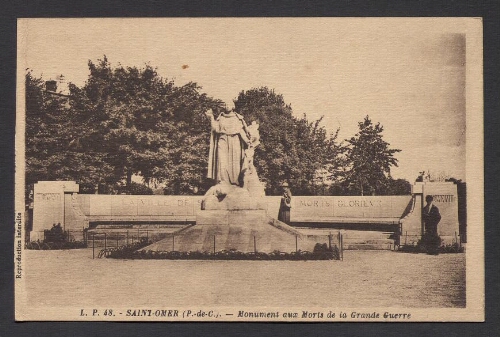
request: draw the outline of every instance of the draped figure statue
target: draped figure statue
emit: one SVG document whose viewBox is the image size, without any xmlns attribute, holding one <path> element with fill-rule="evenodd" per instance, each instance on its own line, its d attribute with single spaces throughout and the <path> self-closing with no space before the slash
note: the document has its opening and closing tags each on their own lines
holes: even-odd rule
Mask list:
<svg viewBox="0 0 500 337">
<path fill-rule="evenodd" d="M 215 180 L 216 184 L 223 183 L 228 183 L 232 185 L 240 185 L 239 179 L 244 159 L 245 149 L 248 145 L 249 141 L 246 124 L 242 116 L 233 111 L 226 111 L 215 118 L 211 109 L 205 112 L 211 123 L 211 128 L 210 147 L 208 163 L 208 177 Z"/>
<path fill-rule="evenodd" d="M 211 123 L 210 147 L 208 163 L 208 178 L 215 179 L 215 184 L 206 193 L 201 206 L 203 210 L 209 209 L 213 210 L 217 209 L 222 210 L 263 209 L 267 207 L 260 197 L 265 196 L 264 185 L 260 180 L 253 162 L 256 147 L 260 144 L 259 124 L 254 120 L 251 125 L 247 125 L 242 116 L 233 111 L 226 111 L 215 118 L 211 109 L 205 112 Z"/>
</svg>

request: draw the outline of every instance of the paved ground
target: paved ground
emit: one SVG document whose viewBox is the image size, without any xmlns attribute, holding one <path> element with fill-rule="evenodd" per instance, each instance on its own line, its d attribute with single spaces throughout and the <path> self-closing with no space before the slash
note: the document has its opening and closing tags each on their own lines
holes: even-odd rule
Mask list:
<svg viewBox="0 0 500 337">
<path fill-rule="evenodd" d="M 442 307 L 465 307 L 465 254 L 444 254 L 437 256 L 421 254 L 409 254 L 386 251 L 345 251 L 344 261 L 193 261 L 92 259 L 92 250 L 86 249 L 61 251 L 25 251 L 25 277 L 28 306 L 38 307 L 59 306 L 91 307 L 100 306 L 184 306 L 188 305 L 209 306 L 301 306 L 331 308 L 339 307 L 411 307 L 415 308 Z"/>
</svg>

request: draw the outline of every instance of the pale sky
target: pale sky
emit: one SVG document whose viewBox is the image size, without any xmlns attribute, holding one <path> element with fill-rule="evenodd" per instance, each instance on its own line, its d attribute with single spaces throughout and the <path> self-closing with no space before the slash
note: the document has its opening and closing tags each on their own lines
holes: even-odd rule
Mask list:
<svg viewBox="0 0 500 337">
<path fill-rule="evenodd" d="M 340 126 L 340 139 L 350 138 L 358 131 L 357 124 L 368 114 L 374 122 L 380 122 L 384 127 L 384 139 L 403 152 L 396 154 L 400 166 L 392 169 L 392 176 L 413 181 L 421 170 L 440 172 L 465 180 L 466 66 L 466 27 L 461 19 L 296 18 L 292 19 L 193 19 L 21 19 L 19 26 L 19 67 L 33 69 L 34 75 L 49 80 L 62 73 L 67 80 L 81 86 L 88 77 L 88 60 L 96 61 L 106 55 L 112 66 L 142 66 L 147 63 L 157 68 L 162 77 L 175 80 L 177 86 L 192 81 L 197 82 L 208 95 L 229 102 L 236 98 L 240 91 L 262 86 L 266 86 L 283 95 L 285 102 L 291 104 L 295 116 L 306 114 L 310 122 L 324 115 L 323 125 L 332 133 Z"/>
</svg>

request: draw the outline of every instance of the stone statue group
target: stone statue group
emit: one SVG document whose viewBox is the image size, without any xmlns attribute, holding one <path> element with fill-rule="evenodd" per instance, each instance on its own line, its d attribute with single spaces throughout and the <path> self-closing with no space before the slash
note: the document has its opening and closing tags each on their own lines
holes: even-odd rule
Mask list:
<svg viewBox="0 0 500 337">
<path fill-rule="evenodd" d="M 259 124 L 255 121 L 248 125 L 240 114 L 228 109 L 216 117 L 210 108 L 205 114 L 210 119 L 211 127 L 210 147 L 208 163 L 208 178 L 215 180 L 216 184 L 207 191 L 203 205 L 204 209 L 260 209 L 259 197 L 264 196 L 264 186 L 260 181 L 253 162 L 255 149 L 260 143 Z"/>
</svg>

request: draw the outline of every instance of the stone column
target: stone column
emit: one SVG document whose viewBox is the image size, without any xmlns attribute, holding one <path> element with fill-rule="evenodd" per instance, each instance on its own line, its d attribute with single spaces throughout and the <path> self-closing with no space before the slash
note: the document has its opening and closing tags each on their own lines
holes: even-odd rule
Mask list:
<svg viewBox="0 0 500 337">
<path fill-rule="evenodd" d="M 423 200 L 422 196 L 423 190 L 423 183 L 419 182 L 417 182 L 412 185 L 412 208 L 411 212 L 401 219 L 402 225 L 402 230 L 400 240 L 400 245 L 413 245 L 417 243 L 420 239 L 423 234 L 424 229 L 422 221 L 422 214 Z"/>
<path fill-rule="evenodd" d="M 423 192 L 422 197 L 424 201 L 427 195 L 433 195 L 433 204 L 438 207 L 441 215 L 441 220 L 438 225 L 438 233 L 445 244 L 449 244 L 455 241 L 455 234 L 458 239 L 459 232 L 458 209 L 458 203 L 457 186 L 452 182 L 425 182 L 423 185 Z"/>
<path fill-rule="evenodd" d="M 78 192 L 80 186 L 73 181 L 38 181 L 34 186 L 34 198 L 33 221 L 33 228 L 30 237 L 30 241 L 43 240 L 43 230 L 51 228 L 53 224 L 59 224 L 64 228 L 65 209 L 64 194 Z"/>
</svg>

